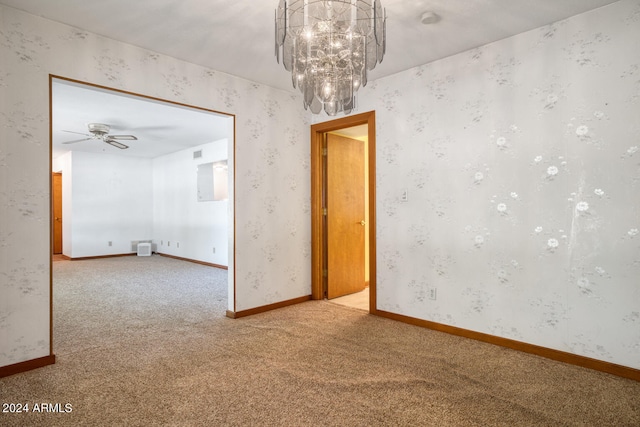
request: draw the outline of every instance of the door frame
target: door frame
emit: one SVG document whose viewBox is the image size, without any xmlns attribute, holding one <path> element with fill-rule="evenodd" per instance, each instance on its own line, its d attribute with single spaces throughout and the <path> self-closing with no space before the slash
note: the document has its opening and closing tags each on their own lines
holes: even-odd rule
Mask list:
<svg viewBox="0 0 640 427">
<path fill-rule="evenodd" d="M 323 299 L 323 255 L 326 249 L 326 244 L 323 237 L 326 231 L 323 219 L 323 163 L 322 144 L 326 133 L 355 126 L 366 124 L 368 129 L 368 187 L 369 219 L 367 224 L 369 233 L 369 289 L 370 293 L 369 304 L 369 313 L 376 313 L 376 210 L 376 187 L 375 183 L 376 171 L 375 167 L 376 159 L 376 153 L 375 110 L 326 122 L 311 125 L 311 212 L 312 266 L 312 299 L 317 300 Z"/>
</svg>

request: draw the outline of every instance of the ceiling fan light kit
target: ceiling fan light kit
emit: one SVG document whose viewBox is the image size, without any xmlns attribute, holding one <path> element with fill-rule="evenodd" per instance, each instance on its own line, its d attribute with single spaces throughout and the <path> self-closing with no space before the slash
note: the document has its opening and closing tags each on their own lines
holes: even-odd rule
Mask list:
<svg viewBox="0 0 640 427">
<path fill-rule="evenodd" d="M 348 114 L 355 108 L 357 90 L 367 84 L 367 73 L 383 60 L 386 48 L 386 14 L 379 0 L 280 0 L 275 13 L 275 51 L 277 62 L 282 55 L 282 62 L 286 70 L 291 72 L 293 87 L 302 91 L 304 107 L 317 115 L 324 109 L 327 115 L 333 116 L 340 112 Z"/>
<path fill-rule="evenodd" d="M 73 133 L 87 136 L 87 138 L 64 142 L 61 144 L 69 144 L 91 140 L 100 140 L 117 148 L 122 149 L 126 149 L 130 147 L 117 141 L 120 140 L 137 140 L 137 137 L 133 135 L 109 135 L 110 125 L 99 123 L 89 123 L 87 126 L 90 133 L 86 134 L 82 133 L 65 130 L 64 132 Z"/>
</svg>

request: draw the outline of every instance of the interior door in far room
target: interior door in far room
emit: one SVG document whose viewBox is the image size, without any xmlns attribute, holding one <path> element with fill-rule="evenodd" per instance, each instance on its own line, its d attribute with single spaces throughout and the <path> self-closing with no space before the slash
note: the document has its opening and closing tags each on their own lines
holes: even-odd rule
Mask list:
<svg viewBox="0 0 640 427">
<path fill-rule="evenodd" d="M 52 205 L 53 213 L 52 211 L 53 223 L 53 255 L 62 254 L 62 241 L 62 177 L 62 173 L 52 173 Z"/>
<path fill-rule="evenodd" d="M 327 298 L 330 299 L 361 291 L 365 288 L 365 230 L 366 226 L 365 209 L 365 193 L 364 142 L 333 134 L 326 134 L 326 191 L 325 195 L 327 252 L 326 257 L 327 283 Z"/>
</svg>

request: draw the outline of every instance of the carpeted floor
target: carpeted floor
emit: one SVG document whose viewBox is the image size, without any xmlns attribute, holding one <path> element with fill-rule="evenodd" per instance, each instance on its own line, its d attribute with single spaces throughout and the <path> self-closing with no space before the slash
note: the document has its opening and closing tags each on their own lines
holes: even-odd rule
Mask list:
<svg viewBox="0 0 640 427">
<path fill-rule="evenodd" d="M 70 404 L 71 413 L 0 413 L 1 426 L 167 426 L 640 426 L 640 383 L 526 354 L 369 315 L 362 311 L 319 300 L 236 320 L 225 318 L 226 271 L 158 256 L 54 263 L 55 365 L 0 379 L 0 400 L 5 403 Z"/>
</svg>

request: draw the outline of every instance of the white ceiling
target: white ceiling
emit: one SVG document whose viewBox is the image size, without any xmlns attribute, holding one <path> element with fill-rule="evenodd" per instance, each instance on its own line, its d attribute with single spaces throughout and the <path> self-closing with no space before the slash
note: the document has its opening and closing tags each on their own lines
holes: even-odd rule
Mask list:
<svg viewBox="0 0 640 427">
<path fill-rule="evenodd" d="M 0 0 L 2 4 L 117 40 L 277 88 L 292 91 L 291 77 L 274 58 L 274 14 L 278 0 L 77 0 Z M 449 56 L 612 3 L 618 0 L 381 0 L 387 14 L 387 52 L 383 61 L 370 73 L 370 81 Z M 53 142 L 61 141 L 58 130 L 64 129 L 83 132 L 87 122 L 105 122 L 113 126 L 116 133 L 133 133 L 140 138 L 140 146 L 146 137 L 144 127 L 164 126 L 163 132 L 157 132 L 148 138 L 164 137 L 175 142 L 190 130 L 168 129 L 176 124 L 164 118 L 157 121 L 144 118 L 129 121 L 128 116 L 100 110 L 97 104 L 92 116 L 61 124 L 56 130 Z M 435 25 L 425 25 L 419 21 L 424 11 L 433 11 L 442 18 Z M 85 93 L 82 107 L 72 114 L 86 112 L 85 101 L 92 102 Z M 78 103 L 70 98 L 67 105 L 59 108 L 69 109 Z M 134 149 L 117 151 L 135 154 Z"/>
<path fill-rule="evenodd" d="M 74 150 L 98 153 L 104 153 L 151 158 L 182 150 L 186 148 L 224 139 L 233 139 L 233 128 L 232 117 L 207 111 L 106 90 L 100 88 L 54 78 L 52 90 L 53 105 L 52 140 L 52 155 L 54 159 L 68 151 Z M 82 141 L 70 144 L 63 143 L 86 138 L 82 134 L 88 134 L 88 123 L 102 123 L 110 126 L 110 135 L 134 135 L 139 139 L 132 141 L 120 141 L 130 147 L 125 150 L 118 149 L 99 140 Z"/>
<path fill-rule="evenodd" d="M 278 0 L 57 0 L 0 0 L 0 3 L 117 40 L 145 48 L 193 63 L 282 89 L 292 90 L 291 78 L 281 65 L 277 64 L 274 53 L 274 15 Z M 387 14 L 387 52 L 383 62 L 371 72 L 370 81 L 458 53 L 612 3 L 618 0 L 381 0 Z M 424 11 L 433 11 L 442 17 L 438 23 L 429 26 L 421 24 L 420 17 Z"/>
</svg>

